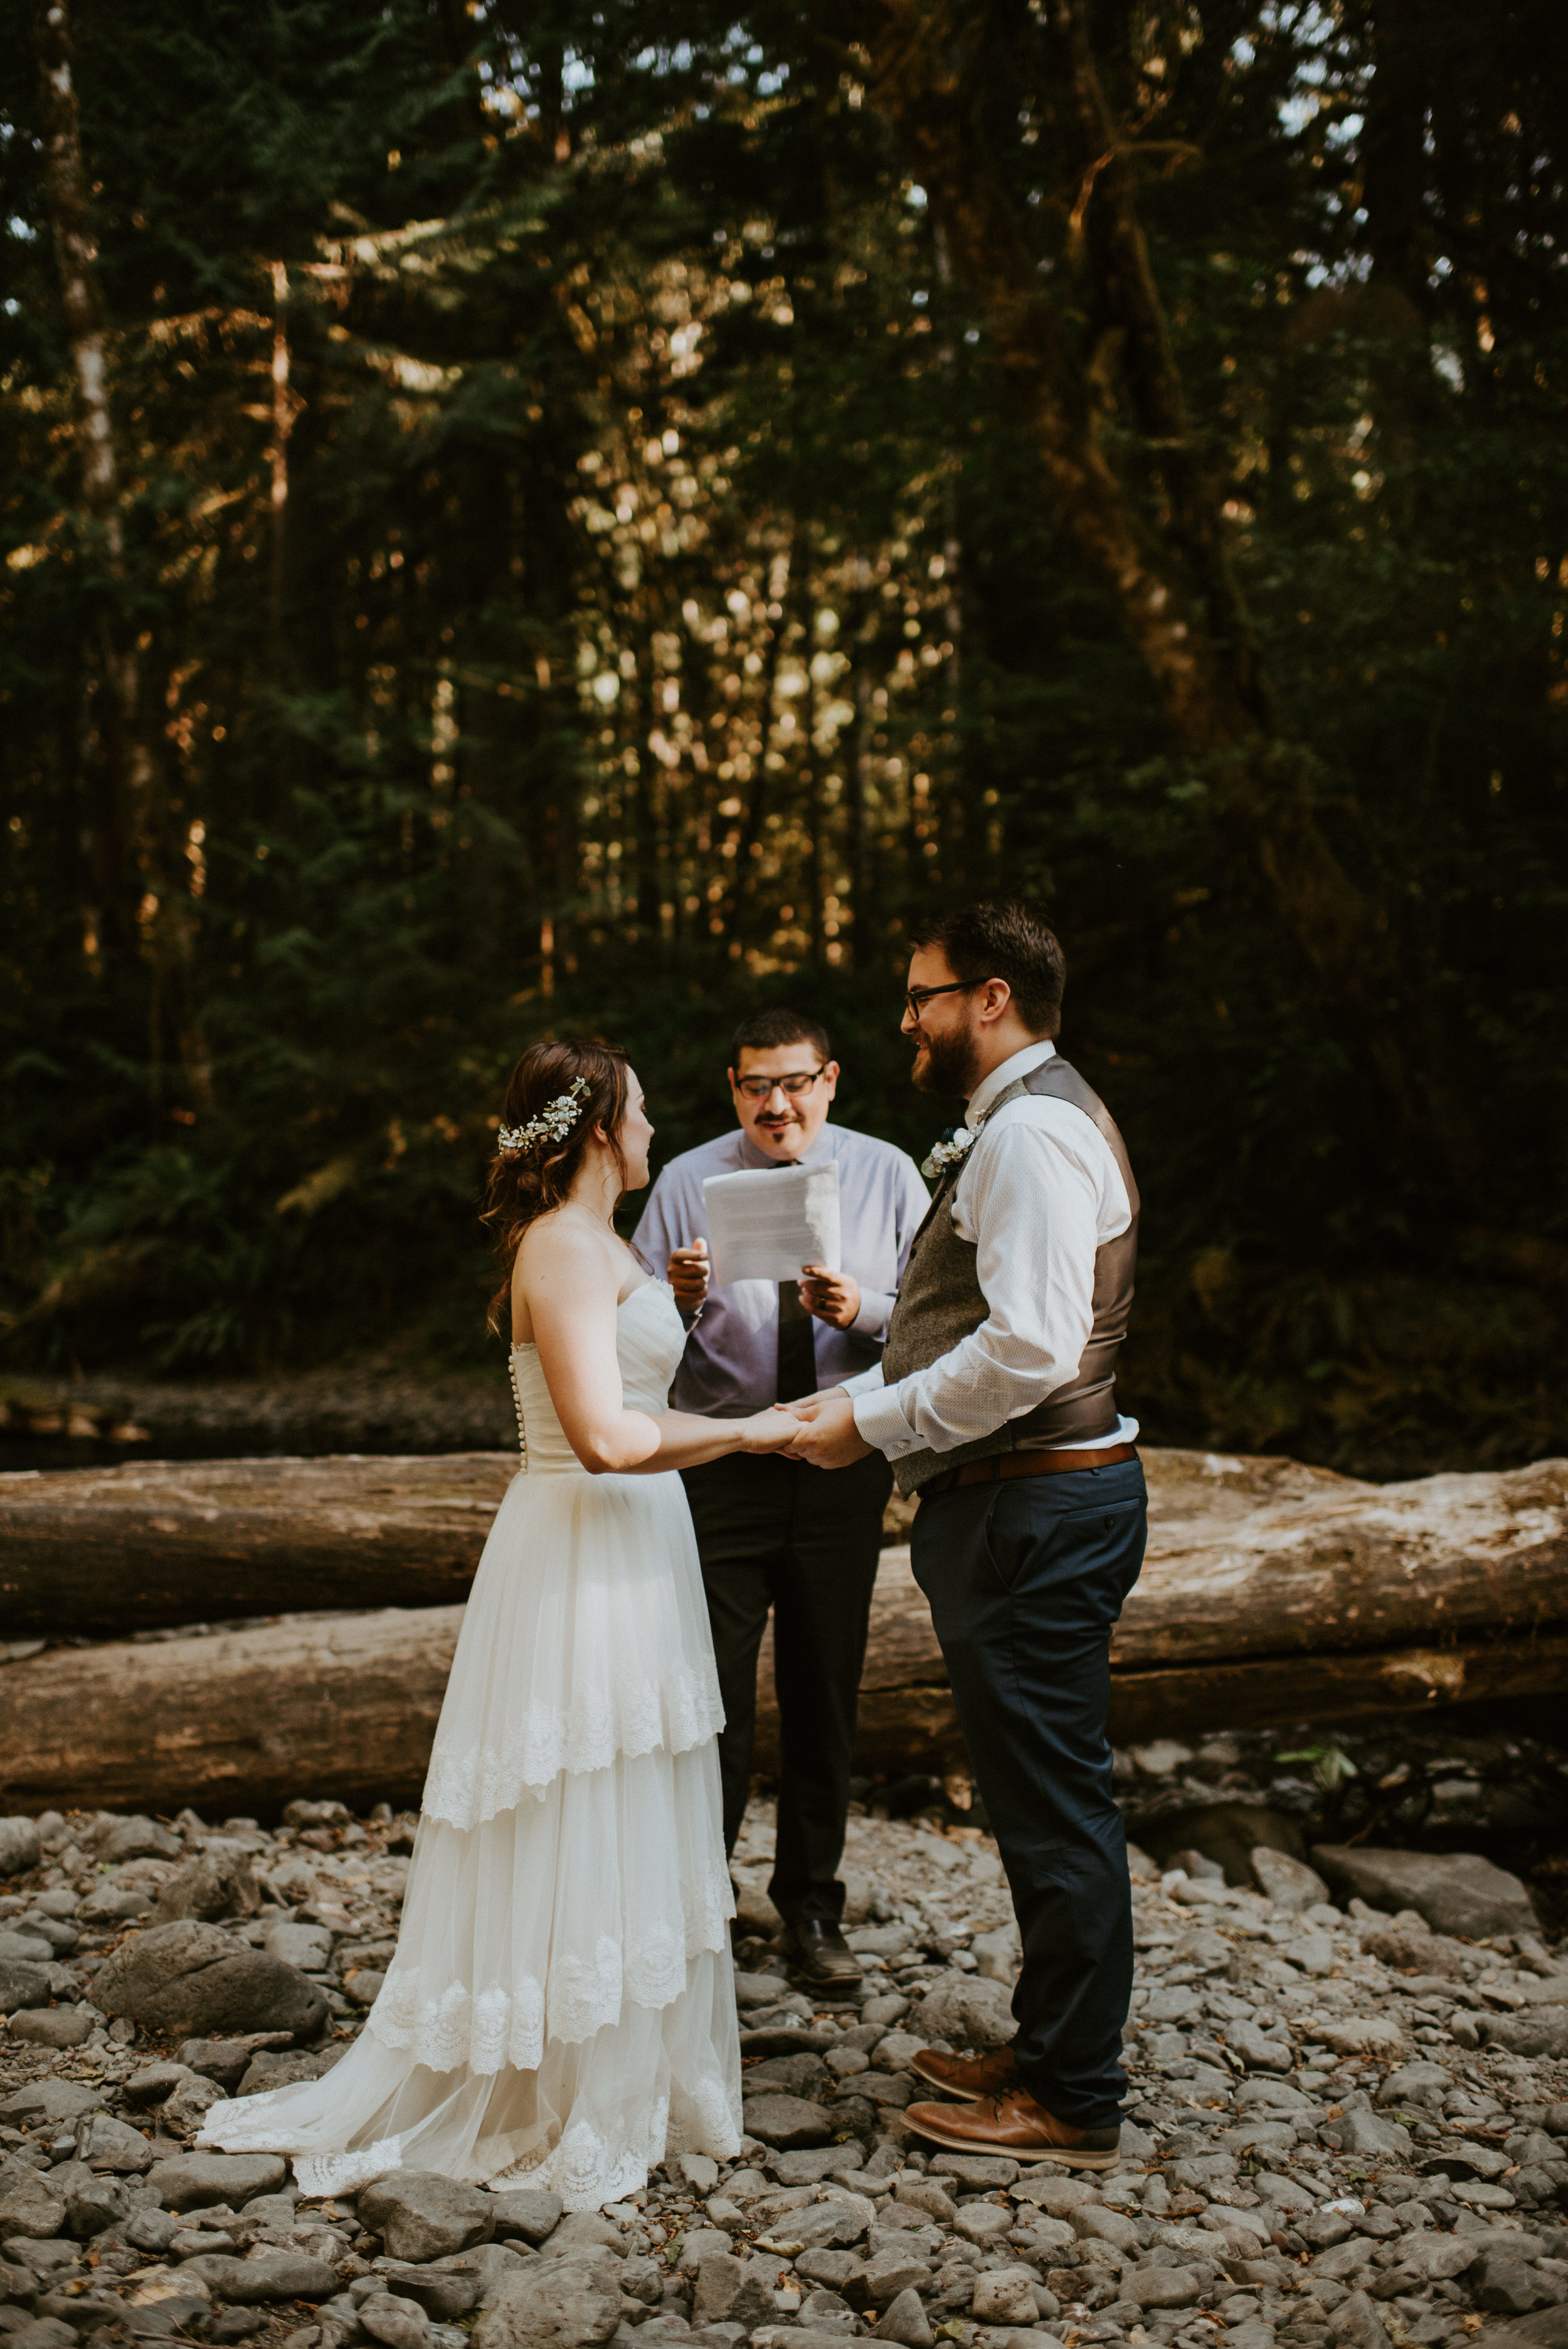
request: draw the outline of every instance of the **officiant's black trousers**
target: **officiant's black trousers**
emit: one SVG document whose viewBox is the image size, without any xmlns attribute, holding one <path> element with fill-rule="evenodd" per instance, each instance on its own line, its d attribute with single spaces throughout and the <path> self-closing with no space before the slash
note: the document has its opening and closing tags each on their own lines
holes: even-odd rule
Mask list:
<svg viewBox="0 0 1568 2349">
<path fill-rule="evenodd" d="M 770 1609 L 774 1617 L 774 1676 L 781 1726 L 776 1850 L 769 1896 L 789 1921 L 840 1920 L 845 1893 L 837 1877 L 843 1845 L 858 1696 L 892 1470 L 880 1454 L 832 1473 L 774 1456 L 736 1455 L 682 1473 L 696 1533 L 727 1723 L 719 1740 L 726 1849 L 732 1852 L 747 1809 L 752 1767 L 758 1655 Z"/>
<path fill-rule="evenodd" d="M 1126 2087 L 1119 2050 L 1133 1980 L 1132 1924 L 1124 1824 L 1112 1795 L 1112 1755 L 1107 1732 L 1109 1636 L 1143 1562 L 1146 1515 L 1144 1472 L 1137 1460 L 1099 1468 L 958 1487 L 920 1504 L 911 1541 L 913 1574 L 929 1601 L 975 1777 L 1006 1868 L 1021 1932 L 1024 1961 L 1012 2004 L 1018 2029 L 1013 2045 L 1026 2085 L 1058 2119 L 1084 2128 L 1115 2126 Z"/>
</svg>

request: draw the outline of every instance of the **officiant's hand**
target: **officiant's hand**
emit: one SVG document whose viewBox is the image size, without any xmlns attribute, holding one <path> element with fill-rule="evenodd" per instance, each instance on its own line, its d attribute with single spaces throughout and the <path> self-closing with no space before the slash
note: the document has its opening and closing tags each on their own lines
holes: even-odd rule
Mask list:
<svg viewBox="0 0 1568 2349">
<path fill-rule="evenodd" d="M 796 1414 L 801 1425 L 790 1446 L 790 1456 L 805 1460 L 822 1469 L 843 1467 L 869 1455 L 873 1448 L 859 1433 L 851 1399 L 840 1389 L 782 1407 Z"/>
<path fill-rule="evenodd" d="M 852 1325 L 861 1309 L 861 1290 L 854 1276 L 820 1265 L 804 1265 L 799 1288 L 800 1302 L 809 1312 L 838 1328 L 847 1330 Z"/>
<path fill-rule="evenodd" d="M 686 1315 L 697 1311 L 707 1300 L 710 1273 L 707 1243 L 704 1238 L 687 1247 L 673 1251 L 668 1261 L 667 1276 L 678 1308 Z"/>
</svg>

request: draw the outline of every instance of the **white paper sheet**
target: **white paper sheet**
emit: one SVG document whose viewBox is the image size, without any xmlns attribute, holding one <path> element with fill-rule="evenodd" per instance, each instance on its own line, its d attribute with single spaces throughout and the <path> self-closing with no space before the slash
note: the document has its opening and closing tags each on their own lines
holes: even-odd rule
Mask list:
<svg viewBox="0 0 1568 2349">
<path fill-rule="evenodd" d="M 720 1283 L 754 1279 L 774 1281 L 799 1280 L 803 1264 L 817 1263 L 837 1271 L 841 1265 L 841 1211 L 837 1161 L 814 1165 L 746 1170 L 706 1178 L 704 1191 L 714 1281 Z"/>
</svg>

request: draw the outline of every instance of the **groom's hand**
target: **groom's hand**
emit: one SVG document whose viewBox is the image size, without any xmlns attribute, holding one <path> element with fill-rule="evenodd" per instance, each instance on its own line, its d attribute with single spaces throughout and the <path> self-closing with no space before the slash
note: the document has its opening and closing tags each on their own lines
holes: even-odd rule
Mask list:
<svg viewBox="0 0 1568 2349">
<path fill-rule="evenodd" d="M 873 1448 L 861 1434 L 855 1422 L 852 1402 L 841 1389 L 789 1405 L 802 1424 L 790 1448 L 790 1454 L 825 1470 L 843 1467 L 869 1455 Z"/>
<path fill-rule="evenodd" d="M 803 1266 L 799 1289 L 800 1300 L 806 1311 L 843 1330 L 851 1327 L 861 1309 L 861 1290 L 854 1276 L 819 1265 Z"/>
</svg>

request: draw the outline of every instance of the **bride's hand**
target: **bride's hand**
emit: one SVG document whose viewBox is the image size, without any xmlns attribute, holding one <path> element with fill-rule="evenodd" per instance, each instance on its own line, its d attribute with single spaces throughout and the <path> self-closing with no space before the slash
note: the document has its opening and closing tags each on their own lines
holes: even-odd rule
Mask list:
<svg viewBox="0 0 1568 2349">
<path fill-rule="evenodd" d="M 741 1449 L 746 1453 L 755 1454 L 787 1452 L 799 1432 L 801 1423 L 788 1406 L 776 1405 L 740 1423 Z"/>
</svg>

